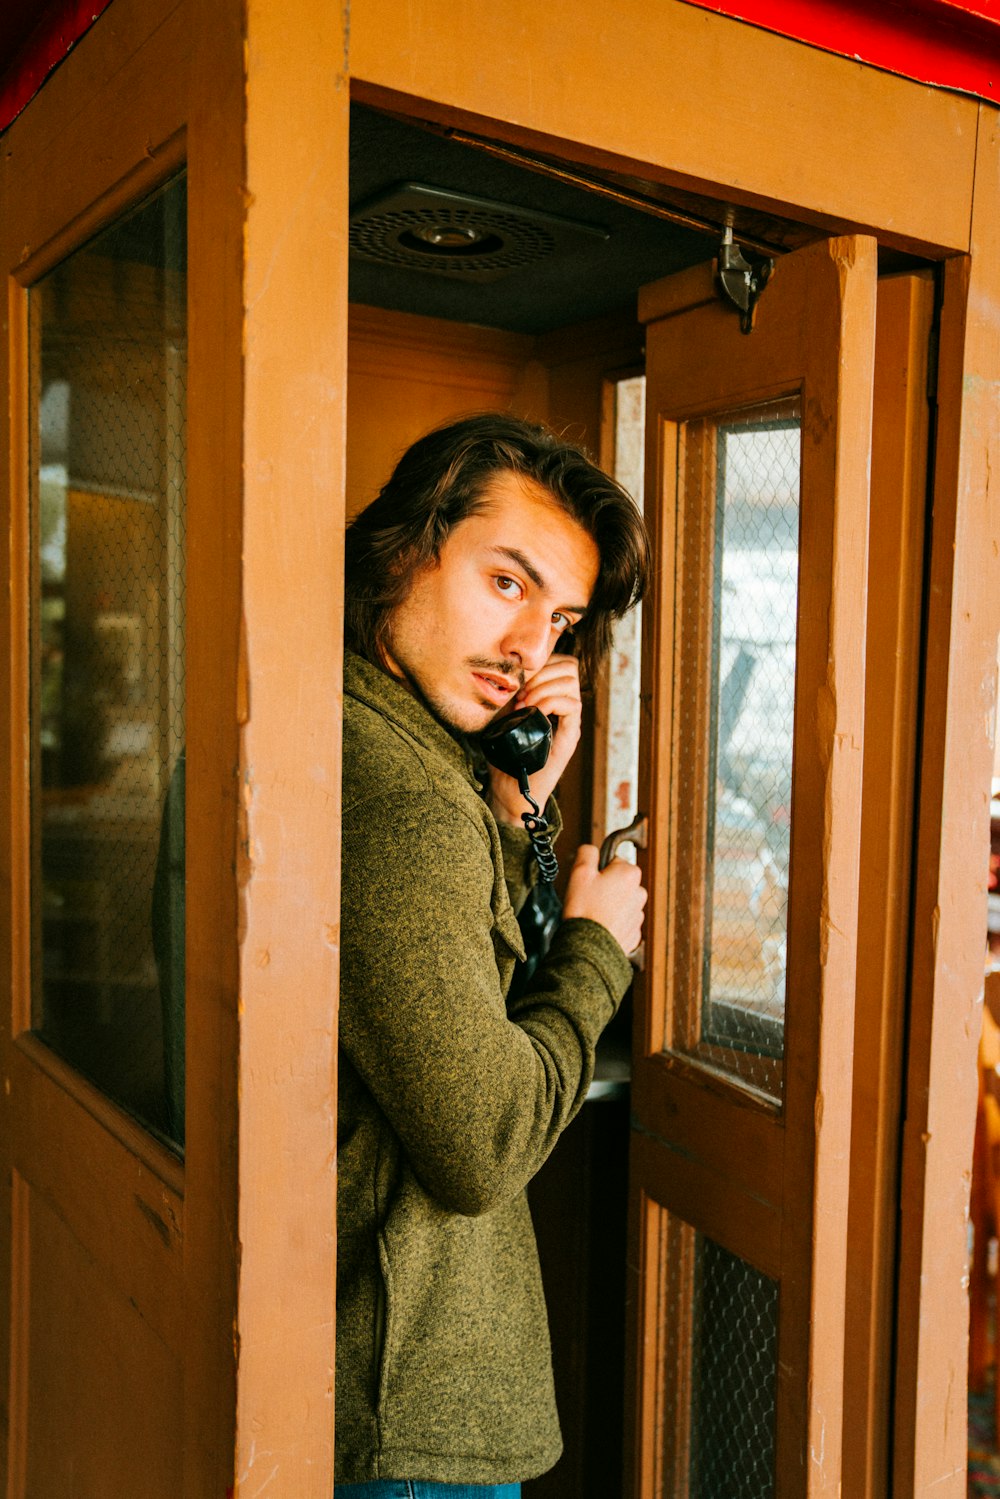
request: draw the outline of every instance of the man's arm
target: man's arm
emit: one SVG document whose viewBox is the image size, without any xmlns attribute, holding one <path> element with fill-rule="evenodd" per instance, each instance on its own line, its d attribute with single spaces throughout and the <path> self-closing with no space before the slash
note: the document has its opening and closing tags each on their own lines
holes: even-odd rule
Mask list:
<svg viewBox="0 0 1000 1499">
<path fill-rule="evenodd" d="M 346 1053 L 389 1120 L 423 1186 L 445 1209 L 476 1214 L 516 1195 L 537 1170 L 585 1097 L 592 1076 L 594 1044 L 628 986 L 631 970 L 620 945 L 603 926 L 585 918 L 565 922 L 529 991 L 508 1017 L 498 970 L 497 949 L 506 955 L 504 923 L 515 924 L 509 909 L 493 920 L 492 862 L 485 827 L 435 795 L 406 794 L 356 810 L 345 830 L 343 936 L 341 1034 Z"/>
</svg>

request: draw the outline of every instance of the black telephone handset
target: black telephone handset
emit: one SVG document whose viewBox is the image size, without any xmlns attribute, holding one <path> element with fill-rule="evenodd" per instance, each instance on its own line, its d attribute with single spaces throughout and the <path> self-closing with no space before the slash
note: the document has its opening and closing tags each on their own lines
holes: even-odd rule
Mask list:
<svg viewBox="0 0 1000 1499">
<path fill-rule="evenodd" d="M 552 724 L 538 708 L 524 708 L 494 721 L 479 737 L 485 759 L 499 770 L 517 780 L 522 794 L 532 810 L 521 816 L 530 837 L 539 873 L 539 879 L 518 914 L 518 921 L 525 947 L 526 960 L 517 964 L 508 993 L 508 1001 L 517 998 L 525 991 L 539 961 L 546 953 L 561 919 L 562 906 L 553 884 L 558 872 L 558 863 L 552 847 L 551 829 L 530 792 L 528 777 L 546 764 L 552 740 Z"/>
<path fill-rule="evenodd" d="M 487 760 L 498 769 L 518 780 L 522 794 L 531 801 L 527 777 L 545 766 L 551 746 L 553 729 L 549 719 L 537 708 L 530 707 L 517 710 L 493 721 L 481 734 L 480 741 Z"/>
<path fill-rule="evenodd" d="M 518 781 L 521 793 L 532 810 L 521 816 L 531 840 L 541 880 L 548 884 L 553 883 L 558 872 L 558 863 L 551 844 L 551 830 L 537 803 L 531 795 L 528 777 L 545 766 L 552 743 L 552 727 L 546 715 L 537 708 L 523 708 L 496 720 L 480 734 L 480 743 L 487 762 Z"/>
</svg>

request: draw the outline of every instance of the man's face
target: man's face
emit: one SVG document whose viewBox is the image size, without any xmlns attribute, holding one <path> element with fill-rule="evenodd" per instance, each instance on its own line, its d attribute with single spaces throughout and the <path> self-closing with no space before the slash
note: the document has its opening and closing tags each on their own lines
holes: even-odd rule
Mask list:
<svg viewBox="0 0 1000 1499">
<path fill-rule="evenodd" d="M 390 671 L 416 688 L 443 722 L 468 733 L 481 731 L 549 657 L 559 636 L 582 619 L 598 576 L 599 554 L 593 539 L 543 488 L 508 471 L 495 475 L 483 489 L 483 507 L 454 526 L 435 561 L 416 572 L 409 594 L 392 614 L 387 665 Z"/>
</svg>

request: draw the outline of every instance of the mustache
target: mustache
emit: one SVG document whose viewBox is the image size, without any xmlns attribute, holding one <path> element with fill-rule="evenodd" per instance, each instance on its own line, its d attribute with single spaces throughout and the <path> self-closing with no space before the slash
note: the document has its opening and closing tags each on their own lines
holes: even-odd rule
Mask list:
<svg viewBox="0 0 1000 1499">
<path fill-rule="evenodd" d="M 473 657 L 468 659 L 468 665 L 476 670 L 481 671 L 493 672 L 509 678 L 516 678 L 519 689 L 525 685 L 525 673 L 518 662 L 511 660 L 499 660 L 488 658 Z"/>
</svg>

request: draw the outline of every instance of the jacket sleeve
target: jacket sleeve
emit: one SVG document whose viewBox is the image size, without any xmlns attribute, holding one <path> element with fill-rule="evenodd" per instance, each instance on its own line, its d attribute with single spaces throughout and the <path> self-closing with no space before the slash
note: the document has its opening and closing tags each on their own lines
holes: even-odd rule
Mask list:
<svg viewBox="0 0 1000 1499">
<path fill-rule="evenodd" d="M 516 1195 L 536 1172 L 585 1097 L 592 1076 L 594 1045 L 630 983 L 631 966 L 615 939 L 598 923 L 577 919 L 563 924 L 531 987 L 508 1015 L 497 960 L 512 949 L 503 928 L 516 922 L 509 908 L 493 919 L 493 863 L 488 830 L 459 807 L 450 807 L 438 794 L 408 793 L 356 808 L 345 822 L 340 1037 L 346 1053 L 393 1127 L 421 1184 L 445 1209 L 475 1215 Z"/>
</svg>

